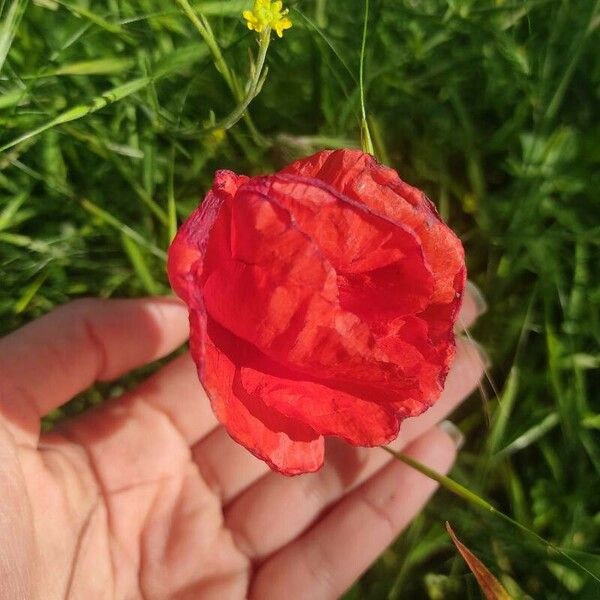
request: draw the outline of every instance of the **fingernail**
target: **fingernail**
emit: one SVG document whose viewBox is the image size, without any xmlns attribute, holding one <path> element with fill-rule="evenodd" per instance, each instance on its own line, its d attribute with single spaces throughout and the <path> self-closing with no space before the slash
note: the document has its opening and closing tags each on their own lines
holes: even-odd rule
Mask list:
<svg viewBox="0 0 600 600">
<path fill-rule="evenodd" d="M 454 423 L 449 420 L 445 420 L 438 423 L 438 428 L 443 432 L 450 437 L 454 444 L 457 451 L 461 449 L 464 444 L 465 440 L 465 436 L 461 431 Z"/>
<path fill-rule="evenodd" d="M 476 308 L 476 316 L 480 316 L 486 312 L 487 312 L 488 306 L 487 302 L 482 292 L 478 286 L 470 280 L 468 280 L 466 285 L 467 291 L 473 300 Z"/>
</svg>

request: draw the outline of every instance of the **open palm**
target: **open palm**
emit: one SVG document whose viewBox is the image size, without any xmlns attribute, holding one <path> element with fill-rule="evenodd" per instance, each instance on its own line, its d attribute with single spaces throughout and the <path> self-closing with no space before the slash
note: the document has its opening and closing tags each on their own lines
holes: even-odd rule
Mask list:
<svg viewBox="0 0 600 600">
<path fill-rule="evenodd" d="M 109 380 L 172 351 L 184 341 L 188 331 L 185 308 L 172 299 L 77 301 L 58 309 L 0 341 L 0 599 L 197 599 L 278 598 L 313 599 L 337 597 L 357 578 L 422 507 L 435 488 L 433 482 L 395 461 L 380 449 L 358 449 L 333 441 L 328 447 L 325 467 L 319 472 L 290 479 L 269 471 L 266 465 L 233 442 L 215 420 L 188 355 L 179 356 L 135 390 L 63 424 L 51 433 L 40 433 L 40 418 L 98 380 Z M 482 359 L 475 348 L 463 340 L 441 401 L 423 416 L 406 422 L 394 445 L 441 472 L 449 469 L 455 456 L 455 445 L 445 429 L 434 426 L 475 388 L 483 370 Z M 470 323 L 477 311 L 467 300 L 462 319 Z"/>
</svg>

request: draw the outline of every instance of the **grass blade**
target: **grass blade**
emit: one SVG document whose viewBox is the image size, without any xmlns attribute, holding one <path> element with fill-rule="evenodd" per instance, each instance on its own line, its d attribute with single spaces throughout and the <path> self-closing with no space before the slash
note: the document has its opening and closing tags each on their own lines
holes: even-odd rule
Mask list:
<svg viewBox="0 0 600 600">
<path fill-rule="evenodd" d="M 0 95 L 0 109 L 8 107 L 13 106 L 19 103 L 23 97 L 27 95 L 26 90 L 19 88 L 14 88 Z"/>
<path fill-rule="evenodd" d="M 48 275 L 48 272 L 44 272 L 39 275 L 26 289 L 22 296 L 15 302 L 13 310 L 17 314 L 22 313 L 27 307 L 35 296 L 46 279 Z"/>
<path fill-rule="evenodd" d="M 28 197 L 28 193 L 23 192 L 12 199 L 0 213 L 0 231 L 10 228 L 15 217 L 23 203 Z"/>
<path fill-rule="evenodd" d="M 27 0 L 14 0 L 9 8 L 5 17 L 3 17 L 0 27 L 0 73 L 1 71 L 13 41 L 18 26 L 27 4 Z"/>
<path fill-rule="evenodd" d="M 504 436 L 511 412 L 515 402 L 518 390 L 519 378 L 519 372 L 518 367 L 513 366 L 509 374 L 499 399 L 498 405 L 495 412 L 490 432 L 486 442 L 489 454 L 494 454 L 498 449 Z"/>
<path fill-rule="evenodd" d="M 126 58 L 108 57 L 104 58 L 66 64 L 56 69 L 44 73 L 44 76 L 75 75 L 102 75 L 119 73 L 127 70 L 133 66 L 134 62 L 132 59 Z"/>
<path fill-rule="evenodd" d="M 176 204 L 174 186 L 175 158 L 176 154 L 175 147 L 173 144 L 171 151 L 168 178 L 167 206 L 168 224 L 168 240 L 170 245 L 177 232 L 177 221 Z"/>
<path fill-rule="evenodd" d="M 148 294 L 153 295 L 159 294 L 160 290 L 160 286 L 152 276 L 151 271 L 136 241 L 122 231 L 122 241 L 123 247 L 141 283 Z"/>
<path fill-rule="evenodd" d="M 90 102 L 73 107 L 62 113 L 50 121 L 24 134 L 0 147 L 0 152 L 3 152 L 52 128 L 65 123 L 71 122 L 98 111 L 107 106 L 125 98 L 133 94 L 146 87 L 152 79 L 148 77 L 142 77 L 112 88 L 100 96 L 94 98 Z"/>
<path fill-rule="evenodd" d="M 162 260 L 166 262 L 166 253 L 147 240 L 139 233 L 123 223 L 115 217 L 103 209 L 87 199 L 84 199 L 80 202 L 84 209 L 108 224 L 123 234 L 147 249 L 153 254 Z"/>
<path fill-rule="evenodd" d="M 365 0 L 365 7 L 363 29 L 360 55 L 359 78 L 360 101 L 361 109 L 361 129 L 362 147 L 363 151 L 372 155 L 375 154 L 366 113 L 364 91 L 364 64 L 369 14 L 369 0 Z"/>
<path fill-rule="evenodd" d="M 532 444 L 542 437 L 557 425 L 559 424 L 560 420 L 558 413 L 552 412 L 546 416 L 543 420 L 530 428 L 497 453 L 493 459 L 503 458 L 514 453 L 524 449 Z"/>
<path fill-rule="evenodd" d="M 125 40 L 130 43 L 133 43 L 133 39 L 120 24 L 111 22 L 101 17 L 95 12 L 84 7 L 67 2 L 63 0 L 54 0 L 59 4 L 77 16 L 88 20 L 92 23 L 111 33 L 118 34 Z"/>
</svg>

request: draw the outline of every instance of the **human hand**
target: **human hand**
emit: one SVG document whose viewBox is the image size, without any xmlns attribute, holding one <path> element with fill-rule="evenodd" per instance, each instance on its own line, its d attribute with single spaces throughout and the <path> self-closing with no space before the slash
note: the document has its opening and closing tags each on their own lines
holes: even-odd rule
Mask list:
<svg viewBox="0 0 600 600">
<path fill-rule="evenodd" d="M 40 433 L 40 418 L 96 381 L 110 380 L 169 353 L 187 337 L 187 312 L 176 300 L 160 298 L 135 300 L 82 300 L 65 305 L 0 341 L 0 599 L 192 599 L 283 598 L 293 589 L 295 599 L 337 598 L 371 563 L 423 507 L 436 484 L 379 449 L 355 448 L 330 439 L 323 470 L 290 479 L 269 471 L 267 466 L 231 440 L 216 422 L 188 354 L 178 357 L 133 391 L 60 425 L 50 433 Z M 441 472 L 448 472 L 455 458 L 456 445 L 444 429 L 435 426 L 475 388 L 483 371 L 482 357 L 473 345 L 462 339 L 441 400 L 422 416 L 406 421 L 392 446 Z M 478 312 L 472 298 L 466 298 L 461 321 L 468 326 Z"/>
</svg>

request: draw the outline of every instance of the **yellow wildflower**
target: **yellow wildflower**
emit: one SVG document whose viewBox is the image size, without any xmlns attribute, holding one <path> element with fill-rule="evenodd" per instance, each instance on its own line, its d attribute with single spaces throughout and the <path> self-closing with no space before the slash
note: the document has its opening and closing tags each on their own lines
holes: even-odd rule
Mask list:
<svg viewBox="0 0 600 600">
<path fill-rule="evenodd" d="M 247 10 L 243 12 L 243 16 L 247 23 L 248 29 L 261 33 L 268 29 L 272 29 L 276 31 L 278 37 L 282 37 L 283 31 L 292 27 L 292 22 L 286 15 L 289 13 L 288 9 L 282 10 L 283 6 L 282 1 L 278 0 L 274 1 L 270 0 L 255 0 L 252 10 Z"/>
</svg>

